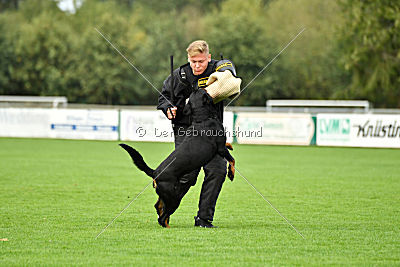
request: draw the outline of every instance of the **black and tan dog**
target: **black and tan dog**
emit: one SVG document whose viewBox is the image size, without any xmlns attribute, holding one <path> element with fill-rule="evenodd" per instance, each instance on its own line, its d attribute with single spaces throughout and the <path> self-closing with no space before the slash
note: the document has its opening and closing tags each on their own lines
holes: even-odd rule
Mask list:
<svg viewBox="0 0 400 267">
<path fill-rule="evenodd" d="M 181 199 L 179 195 L 179 178 L 190 172 L 200 168 L 210 161 L 217 153 L 229 161 L 228 176 L 233 181 L 235 171 L 234 167 L 235 163 L 234 159 L 230 154 L 227 148 L 232 150 L 232 146 L 226 143 L 226 135 L 222 124 L 217 118 L 216 110 L 211 97 L 204 89 L 198 89 L 190 95 L 188 104 L 184 109 L 186 114 L 190 113 L 193 119 L 192 124 L 185 133 L 186 136 L 183 142 L 154 170 L 147 165 L 138 151 L 131 147 L 125 144 L 120 144 L 130 155 L 135 165 L 153 179 L 153 184 L 159 197 L 155 207 L 159 216 L 158 221 L 161 226 L 165 227 L 169 227 L 169 218 L 179 206 Z"/>
</svg>

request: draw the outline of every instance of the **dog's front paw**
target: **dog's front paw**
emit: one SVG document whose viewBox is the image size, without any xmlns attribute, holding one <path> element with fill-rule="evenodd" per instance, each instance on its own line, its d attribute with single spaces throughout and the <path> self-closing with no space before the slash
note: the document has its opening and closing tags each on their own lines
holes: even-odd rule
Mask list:
<svg viewBox="0 0 400 267">
<path fill-rule="evenodd" d="M 233 147 L 231 143 L 226 143 L 225 145 L 227 149 L 232 150 L 233 150 Z"/>
<path fill-rule="evenodd" d="M 235 162 L 234 160 L 229 162 L 228 171 L 228 178 L 232 181 L 233 181 L 235 173 Z"/>
</svg>

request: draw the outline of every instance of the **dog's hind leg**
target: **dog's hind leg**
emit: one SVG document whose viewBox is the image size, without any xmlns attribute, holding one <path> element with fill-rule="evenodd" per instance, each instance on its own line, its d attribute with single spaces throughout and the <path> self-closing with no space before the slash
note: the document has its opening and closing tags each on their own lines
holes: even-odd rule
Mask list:
<svg viewBox="0 0 400 267">
<path fill-rule="evenodd" d="M 158 222 L 162 227 L 169 228 L 169 221 L 170 217 L 176 210 L 179 206 L 180 202 L 174 185 L 168 182 L 162 181 L 158 181 L 156 189 L 156 193 L 159 195 L 159 198 L 154 206 L 157 212 L 158 216 Z"/>
<path fill-rule="evenodd" d="M 160 216 L 163 212 L 164 203 L 161 199 L 160 196 L 154 206 L 156 210 L 158 216 Z"/>
<path fill-rule="evenodd" d="M 159 197 L 157 201 L 154 206 L 157 212 L 158 216 L 158 223 L 162 226 L 168 228 L 170 228 L 169 224 L 169 220 L 170 216 L 166 214 L 165 209 L 165 205 L 163 200 Z"/>
<path fill-rule="evenodd" d="M 158 219 L 158 223 L 163 227 L 166 228 L 170 228 L 169 224 L 169 220 L 170 216 L 166 213 L 162 214 Z"/>
</svg>

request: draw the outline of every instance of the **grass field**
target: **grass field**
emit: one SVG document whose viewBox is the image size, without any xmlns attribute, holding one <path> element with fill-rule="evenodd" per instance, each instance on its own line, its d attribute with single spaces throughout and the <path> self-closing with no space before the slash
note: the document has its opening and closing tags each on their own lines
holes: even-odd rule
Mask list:
<svg viewBox="0 0 400 267">
<path fill-rule="evenodd" d="M 237 174 L 233 183 L 226 181 L 218 201 L 214 222 L 218 229 L 198 229 L 193 226 L 203 174 L 201 172 L 196 186 L 191 189 L 176 212 L 171 218 L 171 229 L 164 229 L 158 226 L 153 205 L 157 198 L 151 186 L 95 241 L 97 235 L 151 180 L 133 166 L 127 154 L 114 142 L 0 138 L 0 199 L 1 205 L 0 238 L 9 240 L 0 242 L 0 266 L 21 265 L 192 265 L 198 266 L 229 265 L 239 266 L 246 265 L 400 265 L 400 150 L 382 149 L 264 146 L 235 145 L 234 155 L 240 172 L 280 210 L 307 239 L 303 239 Z M 141 152 L 150 166 L 155 167 L 172 150 L 172 144 L 152 143 L 129 143 Z"/>
</svg>

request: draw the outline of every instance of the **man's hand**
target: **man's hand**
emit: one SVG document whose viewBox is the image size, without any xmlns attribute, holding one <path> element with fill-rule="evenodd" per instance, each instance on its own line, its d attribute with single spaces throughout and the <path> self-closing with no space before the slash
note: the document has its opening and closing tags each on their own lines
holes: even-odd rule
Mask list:
<svg viewBox="0 0 400 267">
<path fill-rule="evenodd" d="M 176 117 L 176 113 L 177 107 L 171 107 L 167 109 L 167 116 L 169 120 L 170 118 L 170 120 Z"/>
</svg>

